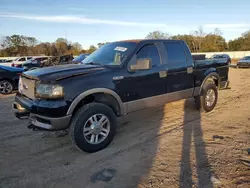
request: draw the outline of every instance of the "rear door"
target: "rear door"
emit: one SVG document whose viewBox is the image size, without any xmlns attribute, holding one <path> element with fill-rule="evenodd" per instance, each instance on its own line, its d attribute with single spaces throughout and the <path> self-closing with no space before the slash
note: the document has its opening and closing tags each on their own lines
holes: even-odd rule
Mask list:
<svg viewBox="0 0 250 188">
<path fill-rule="evenodd" d="M 194 83 L 194 67 L 192 57 L 190 52 L 185 44 L 180 41 L 165 41 L 167 42 L 163 42 L 165 47 L 167 59 L 167 73 L 166 82 L 167 92 L 169 95 L 169 101 L 179 100 L 179 99 L 191 97 L 193 95 Z M 189 54 L 191 58 L 188 56 Z"/>
</svg>

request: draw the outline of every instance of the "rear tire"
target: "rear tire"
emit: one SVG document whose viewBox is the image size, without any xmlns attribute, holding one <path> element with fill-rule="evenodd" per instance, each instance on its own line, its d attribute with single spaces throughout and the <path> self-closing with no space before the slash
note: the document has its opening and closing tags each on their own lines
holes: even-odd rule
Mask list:
<svg viewBox="0 0 250 188">
<path fill-rule="evenodd" d="M 99 103 L 91 103 L 85 105 L 78 110 L 73 117 L 70 127 L 70 136 L 72 141 L 80 150 L 91 153 L 96 152 L 103 149 L 109 145 L 113 139 L 116 133 L 117 123 L 115 114 L 111 108 L 106 105 Z"/>
<path fill-rule="evenodd" d="M 10 81 L 6 80 L 2 80 L 1 82 L 0 80 L 0 93 L 4 95 L 11 94 L 13 91 L 14 87 L 12 83 Z"/>
<path fill-rule="evenodd" d="M 209 112 L 213 110 L 217 103 L 218 95 L 218 91 L 216 85 L 213 83 L 208 83 L 210 82 L 206 83 L 202 89 L 201 94 L 200 96 L 195 97 L 195 102 L 198 110 L 199 109 L 206 111 L 204 112 Z"/>
</svg>

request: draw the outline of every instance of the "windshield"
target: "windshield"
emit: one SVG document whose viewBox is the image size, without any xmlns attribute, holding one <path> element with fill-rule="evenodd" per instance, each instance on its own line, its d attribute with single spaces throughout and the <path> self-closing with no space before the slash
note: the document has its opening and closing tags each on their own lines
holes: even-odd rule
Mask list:
<svg viewBox="0 0 250 188">
<path fill-rule="evenodd" d="M 247 56 L 242 59 L 244 60 L 250 60 L 250 56 Z"/>
<path fill-rule="evenodd" d="M 110 43 L 103 46 L 91 54 L 85 59 L 81 62 L 84 64 L 90 63 L 94 63 L 103 65 L 107 65 L 118 66 L 122 64 L 122 63 L 125 59 L 135 48 L 137 44 L 138 43 L 132 42 L 113 42 L 115 43 Z"/>
<path fill-rule="evenodd" d="M 28 60 L 23 63 L 24 64 L 30 63 L 35 59 L 30 59 Z"/>
<path fill-rule="evenodd" d="M 223 56 L 221 55 L 213 55 L 212 58 L 223 58 Z"/>
<path fill-rule="evenodd" d="M 82 54 L 78 56 L 71 61 L 77 62 L 81 62 L 90 54 Z"/>
</svg>

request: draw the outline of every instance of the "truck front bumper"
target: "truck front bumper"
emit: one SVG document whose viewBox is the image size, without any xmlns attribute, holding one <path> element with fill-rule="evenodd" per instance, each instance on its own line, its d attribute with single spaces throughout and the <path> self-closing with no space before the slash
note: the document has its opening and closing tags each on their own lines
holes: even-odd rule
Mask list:
<svg viewBox="0 0 250 188">
<path fill-rule="evenodd" d="M 69 126 L 71 118 L 71 115 L 68 115 L 60 117 L 50 117 L 42 115 L 37 114 L 33 112 L 32 112 L 31 108 L 33 104 L 29 104 L 30 107 L 27 107 L 27 101 L 20 100 L 20 99 L 21 98 L 16 96 L 15 102 L 13 102 L 12 107 L 14 111 L 15 116 L 20 119 L 29 119 L 31 124 L 35 126 L 36 127 L 47 130 L 55 130 L 53 131 L 67 129 Z"/>
</svg>

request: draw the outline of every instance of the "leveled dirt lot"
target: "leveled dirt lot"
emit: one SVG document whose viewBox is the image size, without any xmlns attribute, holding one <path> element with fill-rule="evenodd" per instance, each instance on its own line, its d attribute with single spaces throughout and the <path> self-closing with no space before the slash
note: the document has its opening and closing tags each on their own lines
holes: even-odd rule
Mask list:
<svg viewBox="0 0 250 188">
<path fill-rule="evenodd" d="M 99 152 L 90 154 L 79 151 L 73 147 L 68 136 L 58 137 L 54 133 L 42 132 L 33 132 L 27 129 L 28 122 L 16 119 L 12 113 L 11 106 L 13 96 L 0 98 L 0 188 L 14 187 L 35 188 L 39 187 L 48 188 L 54 187 L 61 188 L 87 188 L 91 187 L 98 188 L 103 187 L 107 188 L 120 187 L 160 187 L 164 188 L 177 187 L 249 187 L 250 183 L 250 168 L 241 163 L 240 158 L 247 156 L 246 149 L 250 147 L 250 69 L 230 69 L 230 75 L 232 89 L 220 91 L 218 105 L 214 111 L 207 114 L 201 113 L 194 108 L 193 100 L 180 101 L 156 108 L 138 112 L 120 119 L 120 126 L 116 137 L 109 147 Z"/>
</svg>

